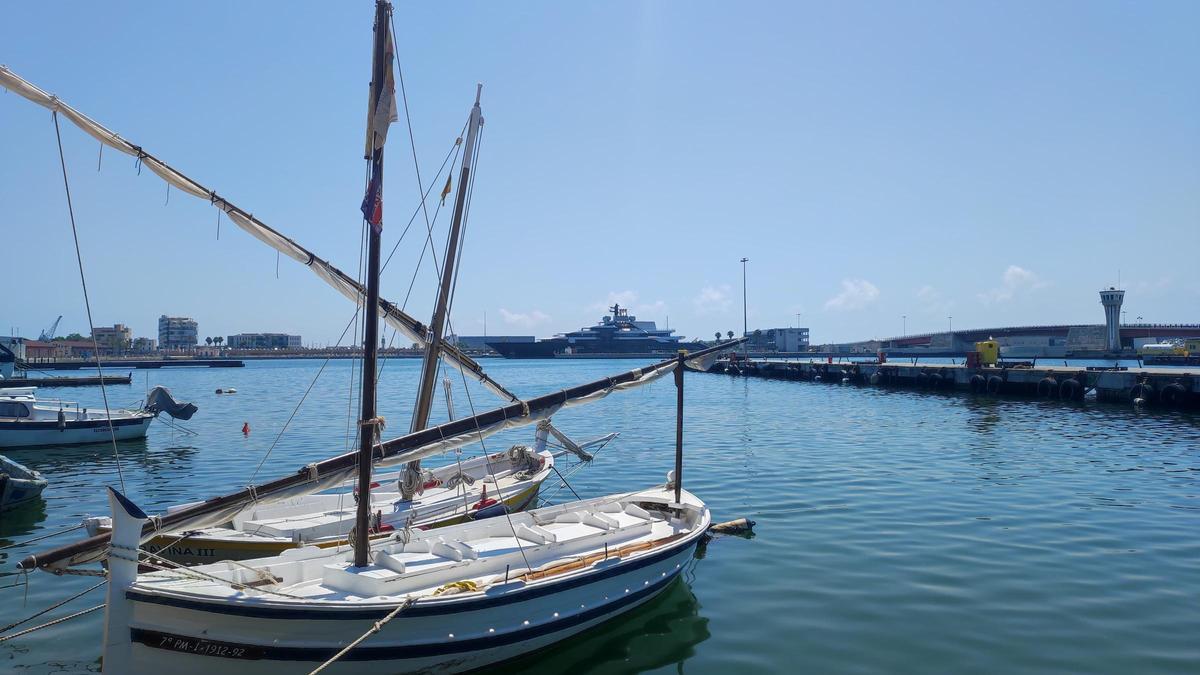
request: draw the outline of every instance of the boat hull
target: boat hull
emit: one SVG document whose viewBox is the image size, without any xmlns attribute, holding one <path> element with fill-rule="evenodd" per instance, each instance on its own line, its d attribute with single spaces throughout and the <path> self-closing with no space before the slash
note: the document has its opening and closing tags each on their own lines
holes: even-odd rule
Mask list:
<svg viewBox="0 0 1200 675">
<path fill-rule="evenodd" d="M 0 456 L 0 512 L 13 509 L 38 499 L 48 483 L 38 472 L 29 469 L 5 457 Z"/>
<path fill-rule="evenodd" d="M 107 420 L 66 421 L 64 429 L 55 421 L 19 422 L 0 422 L 0 448 L 10 448 L 84 444 L 109 442 L 114 434 L 118 441 L 145 437 L 153 418 L 149 415 L 131 418 L 113 419 L 111 434 Z"/>
<path fill-rule="evenodd" d="M 615 560 L 605 568 L 536 589 L 502 589 L 490 597 L 429 605 L 418 604 L 401 612 L 385 628 L 323 672 L 348 674 L 363 672 L 365 662 L 374 673 L 463 672 L 520 656 L 563 640 L 639 606 L 665 590 L 693 556 L 699 538 L 698 533 L 647 556 L 626 561 Z M 391 610 L 387 607 L 350 610 L 344 614 L 241 606 L 236 603 L 209 603 L 134 592 L 126 594 L 134 607 L 131 633 L 134 673 L 210 674 L 216 668 L 224 675 L 255 675 L 310 671 L 362 634 Z"/>
<path fill-rule="evenodd" d="M 505 358 L 512 359 L 583 358 L 621 358 L 662 357 L 667 358 L 675 356 L 679 350 L 697 351 L 708 346 L 701 343 L 684 342 L 666 345 L 649 341 L 611 341 L 598 346 L 582 342 L 572 343 L 562 337 L 531 342 L 501 342 L 487 343 L 489 347 Z"/>
</svg>

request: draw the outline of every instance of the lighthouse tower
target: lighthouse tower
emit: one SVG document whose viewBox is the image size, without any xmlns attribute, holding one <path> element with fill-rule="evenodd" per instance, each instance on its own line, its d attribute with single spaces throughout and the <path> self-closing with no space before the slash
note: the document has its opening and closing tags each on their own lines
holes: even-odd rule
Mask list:
<svg viewBox="0 0 1200 675">
<path fill-rule="evenodd" d="M 1106 318 L 1106 346 L 1109 351 L 1116 352 L 1121 350 L 1120 331 L 1120 314 L 1125 291 L 1110 287 L 1109 289 L 1100 291 L 1101 303 L 1104 307 Z"/>
</svg>

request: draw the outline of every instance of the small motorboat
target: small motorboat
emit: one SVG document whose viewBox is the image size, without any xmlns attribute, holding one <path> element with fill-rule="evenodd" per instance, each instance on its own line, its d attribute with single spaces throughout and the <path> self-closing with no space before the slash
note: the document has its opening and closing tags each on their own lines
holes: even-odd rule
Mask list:
<svg viewBox="0 0 1200 675">
<path fill-rule="evenodd" d="M 48 483 L 39 472 L 28 468 L 0 454 L 0 512 L 15 508 L 39 498 Z"/>
<path fill-rule="evenodd" d="M 177 419 L 189 419 L 196 410 L 195 405 L 175 402 L 165 388 L 156 387 L 151 391 L 143 408 L 139 410 L 113 409 L 107 411 L 81 407 L 78 403 L 54 399 L 38 399 L 35 387 L 0 388 L 0 447 L 7 448 L 94 443 L 125 440 L 144 437 L 152 420 L 161 412 L 166 412 Z"/>
</svg>

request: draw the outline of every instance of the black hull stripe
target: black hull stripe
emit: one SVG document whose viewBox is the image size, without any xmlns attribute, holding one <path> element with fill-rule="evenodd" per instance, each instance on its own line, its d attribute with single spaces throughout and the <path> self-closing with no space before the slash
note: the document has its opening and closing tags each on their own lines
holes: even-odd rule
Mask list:
<svg viewBox="0 0 1200 675">
<path fill-rule="evenodd" d="M 57 421 L 45 421 L 43 422 L 0 422 L 0 430 L 54 431 L 59 431 L 59 425 Z M 65 430 L 97 428 L 108 428 L 108 420 L 75 421 L 69 420 L 65 422 Z M 114 428 L 127 426 L 140 425 L 148 418 L 124 418 L 111 420 Z"/>
<path fill-rule="evenodd" d="M 524 601 L 587 585 L 640 569 L 674 556 L 682 550 L 696 545 L 698 538 L 692 538 L 662 551 L 638 560 L 587 575 L 544 586 L 493 598 L 483 598 L 432 605 L 417 604 L 401 613 L 405 617 L 434 616 L 487 609 Z M 308 609 L 300 607 L 259 606 L 221 602 L 208 602 L 150 594 L 136 590 L 128 590 L 125 597 L 131 601 L 213 613 L 256 618 L 267 618 L 281 620 L 342 620 L 365 619 L 377 620 L 386 616 L 395 606 L 366 610 L 347 610 L 339 611 Z"/>
<path fill-rule="evenodd" d="M 485 637 L 430 643 L 381 647 L 360 646 L 343 656 L 342 661 L 373 661 L 424 658 L 475 652 L 502 647 L 561 631 L 607 615 L 655 594 L 662 590 L 678 576 L 680 570 L 675 570 L 663 579 L 638 591 L 626 594 L 615 601 L 598 606 L 568 617 L 531 627 Z M 247 654 L 238 660 L 260 660 L 322 662 L 337 653 L 342 647 L 267 647 L 256 645 L 219 642 L 215 644 L 225 648 L 225 653 L 235 649 Z M 131 628 L 131 640 L 151 648 L 171 649 L 160 645 L 176 642 L 191 643 L 205 642 L 194 638 L 138 628 Z M 183 653 L 196 654 L 192 650 L 176 650 Z"/>
</svg>

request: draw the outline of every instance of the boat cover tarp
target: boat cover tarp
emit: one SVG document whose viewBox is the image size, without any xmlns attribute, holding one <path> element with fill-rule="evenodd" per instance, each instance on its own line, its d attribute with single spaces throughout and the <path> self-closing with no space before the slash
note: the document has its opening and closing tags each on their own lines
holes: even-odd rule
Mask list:
<svg viewBox="0 0 1200 675">
<path fill-rule="evenodd" d="M 188 421 L 199 410 L 194 403 L 177 401 L 168 389 L 162 386 L 156 386 L 149 393 L 144 406 L 147 411 L 157 414 L 165 411 L 171 418 Z"/>
</svg>

